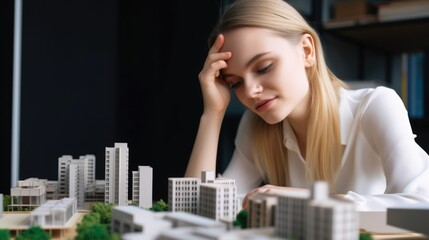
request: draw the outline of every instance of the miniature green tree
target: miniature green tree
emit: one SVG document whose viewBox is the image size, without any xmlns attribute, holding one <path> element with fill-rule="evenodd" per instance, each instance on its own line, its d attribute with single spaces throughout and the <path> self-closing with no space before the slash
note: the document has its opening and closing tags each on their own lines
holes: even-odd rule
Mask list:
<svg viewBox="0 0 429 240">
<path fill-rule="evenodd" d="M 100 215 L 97 213 L 91 213 L 84 215 L 84 216 L 82 220 L 77 226 L 77 232 L 78 237 L 87 229 L 96 224 L 100 224 Z"/>
<path fill-rule="evenodd" d="M 248 211 L 243 209 L 242 210 L 241 209 L 237 215 L 236 219 L 233 223 L 233 225 L 237 227 L 241 227 L 242 229 L 246 229 L 247 227 L 247 225 Z"/>
<path fill-rule="evenodd" d="M 365 233 L 360 233 L 359 236 L 359 240 L 373 240 L 372 235 L 370 233 L 364 232 Z"/>
<path fill-rule="evenodd" d="M 77 227 L 77 233 L 76 240 L 94 240 L 92 239 L 99 240 L 97 239 L 119 240 L 120 236 L 117 234 L 110 234 L 110 228 L 112 213 L 113 204 L 95 203 L 92 208 L 90 213 L 85 215 L 82 220 Z"/>
<path fill-rule="evenodd" d="M 92 207 L 92 212 L 94 213 L 98 213 L 100 216 L 100 223 L 105 224 L 110 224 L 111 222 L 113 204 L 107 204 L 99 203 L 95 203 Z"/>
<path fill-rule="evenodd" d="M 103 240 L 110 239 L 110 235 L 105 226 L 101 224 L 97 223 L 96 223 L 82 229 L 81 230 L 78 235 L 77 234 L 76 240 Z"/>
<path fill-rule="evenodd" d="M 0 240 L 9 240 L 10 238 L 10 230 L 6 229 L 0 229 Z"/>
<path fill-rule="evenodd" d="M 112 233 L 110 237 L 110 240 L 120 240 L 121 239 L 119 234 L 117 233 Z"/>
<path fill-rule="evenodd" d="M 25 230 L 18 235 L 16 236 L 15 240 L 48 240 L 52 237 L 39 226 L 33 226 Z"/>
<path fill-rule="evenodd" d="M 149 210 L 156 212 L 167 211 L 168 211 L 168 204 L 163 201 L 165 200 L 161 199 L 155 203 Z"/>
</svg>

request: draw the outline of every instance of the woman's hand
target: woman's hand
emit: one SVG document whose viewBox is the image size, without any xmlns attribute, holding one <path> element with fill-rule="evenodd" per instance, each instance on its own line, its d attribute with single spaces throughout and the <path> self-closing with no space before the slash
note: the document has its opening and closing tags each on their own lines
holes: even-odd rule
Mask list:
<svg viewBox="0 0 429 240">
<path fill-rule="evenodd" d="M 230 101 L 231 95 L 229 85 L 221 79 L 221 69 L 225 69 L 228 66 L 226 62 L 231 57 L 232 53 L 230 52 L 220 52 L 221 47 L 223 46 L 224 40 L 224 36 L 220 34 L 213 45 L 210 49 L 203 68 L 199 74 L 199 79 L 203 97 L 204 103 L 204 112 L 211 114 L 224 114 L 228 105 Z"/>
<path fill-rule="evenodd" d="M 253 189 L 252 191 L 248 192 L 243 200 L 242 204 L 242 208 L 247 210 L 248 206 L 248 202 L 251 197 L 259 193 L 263 193 L 276 196 L 277 195 L 281 195 L 292 191 L 295 192 L 308 192 L 308 189 L 299 188 L 283 187 L 268 184 L 261 187 Z"/>
</svg>

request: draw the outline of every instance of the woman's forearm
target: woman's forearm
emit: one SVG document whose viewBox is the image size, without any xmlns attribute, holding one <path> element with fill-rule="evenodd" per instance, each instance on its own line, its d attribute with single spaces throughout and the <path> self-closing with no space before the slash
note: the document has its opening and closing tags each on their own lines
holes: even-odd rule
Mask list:
<svg viewBox="0 0 429 240">
<path fill-rule="evenodd" d="M 199 127 L 189 162 L 186 170 L 185 177 L 201 177 L 201 171 L 209 170 L 210 171 L 216 171 L 216 164 L 218 144 L 220 132 L 223 116 L 203 114 L 201 117 Z"/>
</svg>

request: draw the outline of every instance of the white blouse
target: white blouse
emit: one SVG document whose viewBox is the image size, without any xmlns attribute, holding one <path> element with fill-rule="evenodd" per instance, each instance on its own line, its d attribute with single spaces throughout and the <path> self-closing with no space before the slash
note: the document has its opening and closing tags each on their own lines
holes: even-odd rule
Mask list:
<svg viewBox="0 0 429 240">
<path fill-rule="evenodd" d="M 429 156 L 414 140 L 416 136 L 412 131 L 407 112 L 401 99 L 394 90 L 383 87 L 355 90 L 341 89 L 339 110 L 341 127 L 341 142 L 344 148 L 340 172 L 335 182 L 335 189 L 331 189 L 331 193 L 341 194 L 358 204 L 358 210 L 365 211 L 385 210 L 389 206 L 407 203 L 422 202 L 429 202 Z M 230 163 L 222 176 L 236 179 L 238 194 L 244 194 L 261 185 L 263 178 L 255 167 L 251 152 L 249 137 L 248 112 L 245 112 L 240 122 L 235 141 L 235 149 Z M 305 175 L 305 161 L 300 153 L 298 145 L 293 131 L 287 120 L 283 120 L 284 144 L 288 151 L 291 187 L 302 188 L 309 188 Z"/>
</svg>

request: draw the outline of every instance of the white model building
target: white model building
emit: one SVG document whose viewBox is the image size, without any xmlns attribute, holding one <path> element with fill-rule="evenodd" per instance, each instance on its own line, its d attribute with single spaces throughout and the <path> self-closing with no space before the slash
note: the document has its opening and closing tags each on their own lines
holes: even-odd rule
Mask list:
<svg viewBox="0 0 429 240">
<path fill-rule="evenodd" d="M 134 206 L 116 206 L 112 208 L 112 222 L 111 231 L 114 233 L 118 233 L 121 235 L 121 239 L 159 239 L 163 232 L 167 232 L 171 229 L 176 228 L 203 228 L 207 231 L 226 231 L 226 225 L 212 219 L 185 212 L 155 212 Z"/>
<path fill-rule="evenodd" d="M 139 206 L 144 208 L 148 208 L 152 207 L 153 203 L 153 199 L 152 195 L 153 189 L 153 171 L 152 167 L 148 166 L 139 166 L 137 171 L 132 171 L 132 201 Z"/>
<path fill-rule="evenodd" d="M 58 191 L 60 195 L 61 194 L 65 196 L 67 196 L 69 191 L 69 182 L 68 184 L 69 176 L 69 165 L 73 158 L 71 155 L 64 155 L 58 158 L 58 183 L 59 187 Z"/>
<path fill-rule="evenodd" d="M 84 208 L 85 196 L 85 192 L 92 187 L 95 183 L 95 156 L 89 154 L 84 156 L 80 156 L 79 159 L 73 159 L 73 157 L 69 155 L 65 155 L 61 156 L 58 160 L 58 184 L 59 186 L 58 193 L 60 197 L 65 197 L 76 198 L 77 202 L 78 208 Z"/>
<path fill-rule="evenodd" d="M 168 221 L 162 220 L 163 213 L 158 214 L 149 210 L 145 209 L 135 206 L 116 206 L 112 208 L 112 214 L 111 229 L 112 233 L 117 233 L 121 235 L 132 232 L 137 232 L 144 233 L 148 235 L 152 236 L 157 234 L 164 229 L 172 227 L 172 223 Z"/>
<path fill-rule="evenodd" d="M 42 227 L 47 226 L 64 226 L 71 217 L 77 212 L 77 207 L 75 198 L 64 198 L 60 200 L 49 200 L 42 205 L 33 210 L 30 214 L 30 225 L 37 225 Z"/>
<path fill-rule="evenodd" d="M 128 205 L 128 170 L 129 152 L 128 148 L 127 143 L 115 143 L 114 147 L 106 147 L 105 152 L 105 204 Z"/>
<path fill-rule="evenodd" d="M 216 178 L 215 173 L 214 171 L 202 171 L 201 174 L 201 183 L 206 183 L 212 181 Z"/>
<path fill-rule="evenodd" d="M 386 218 L 387 220 L 387 224 L 393 226 L 419 233 L 429 236 L 429 229 L 428 225 L 429 219 L 429 203 L 414 203 L 406 204 L 398 206 L 392 206 L 387 209 L 387 214 Z"/>
<path fill-rule="evenodd" d="M 83 191 L 95 184 L 95 164 L 96 160 L 94 155 L 89 154 L 81 156 L 77 159 L 73 159 L 72 155 L 64 155 L 58 158 L 58 173 L 59 193 L 67 196 L 69 193 L 69 178 L 70 180 L 69 168 L 70 164 L 83 165 L 83 171 L 79 177 L 79 178 L 83 183 L 84 188 Z"/>
<path fill-rule="evenodd" d="M 95 185 L 91 186 L 85 193 L 85 203 L 91 203 L 104 202 L 105 198 L 104 199 L 105 189 L 105 181 L 104 179 L 102 180 L 97 180 L 95 181 Z"/>
<path fill-rule="evenodd" d="M 260 228 L 273 227 L 275 224 L 275 215 L 278 198 L 277 196 L 271 195 L 264 193 L 258 193 L 253 196 L 249 198 L 248 205 L 248 215 L 247 228 Z"/>
<path fill-rule="evenodd" d="M 231 222 L 235 220 L 238 211 L 236 194 L 237 190 L 234 179 L 222 179 L 218 178 L 207 183 L 201 183 L 200 185 L 199 208 L 198 215 L 222 221 Z"/>
<path fill-rule="evenodd" d="M 85 196 L 83 176 L 84 168 L 84 164 L 80 162 L 75 162 L 77 163 L 71 163 L 69 166 L 69 192 L 68 197 L 76 199 L 77 205 L 79 209 L 83 209 L 84 207 Z"/>
<path fill-rule="evenodd" d="M 21 210 L 26 209 L 31 210 L 37 207 L 46 202 L 46 191 L 47 179 L 29 178 L 27 179 L 18 181 L 18 186 L 11 188 L 10 194 L 11 199 L 16 198 L 17 202 L 12 201 L 9 207 L 12 211 L 15 210 Z"/>
<path fill-rule="evenodd" d="M 168 201 L 169 211 L 175 212 L 178 211 L 187 212 L 222 221 L 231 222 L 235 220 L 238 209 L 237 194 L 237 189 L 234 179 L 222 178 L 214 178 L 215 174 L 213 171 L 201 171 L 201 179 L 197 178 L 187 178 L 181 177 L 173 178 L 169 178 Z"/>
<path fill-rule="evenodd" d="M 47 196 L 47 200 L 56 200 L 62 198 L 62 197 L 59 193 L 59 182 L 57 181 L 52 180 L 48 180 L 47 183 L 46 188 Z"/>
<path fill-rule="evenodd" d="M 186 212 L 190 213 L 197 214 L 198 210 L 199 196 L 200 178 L 186 178 L 180 177 L 178 178 L 168 178 L 168 210 L 173 212 L 178 211 Z"/>
<path fill-rule="evenodd" d="M 232 230 L 227 232 L 221 235 L 218 239 L 221 240 L 238 240 L 236 239 L 245 240 L 247 239 L 252 240 L 286 240 L 283 238 L 281 238 L 275 235 L 275 231 L 274 227 L 266 227 L 264 228 L 252 228 L 248 229 Z"/>
<path fill-rule="evenodd" d="M 358 215 L 356 207 L 353 203 L 348 201 L 329 198 L 329 191 L 327 183 L 323 181 L 319 181 L 314 183 L 312 191 L 294 191 L 287 193 L 278 196 L 278 201 L 275 222 L 276 235 L 283 238 L 289 238 L 307 240 L 331 239 L 334 240 L 356 240 L 359 236 L 359 226 Z"/>
<path fill-rule="evenodd" d="M 163 216 L 162 219 L 155 217 L 151 217 L 144 214 L 147 226 L 142 232 L 130 232 L 121 234 L 121 239 L 124 240 L 238 240 L 236 239 L 245 240 L 277 240 L 284 239 L 275 236 L 273 227 L 269 228 L 247 229 L 235 229 L 229 230 L 225 224 L 212 219 L 183 212 L 167 212 L 162 215 L 156 215 L 160 213 L 154 213 L 153 216 Z M 130 209 L 126 211 L 130 214 L 135 214 L 135 211 Z M 165 222 L 171 223 L 167 226 L 162 227 Z M 128 207 L 122 206 L 124 208 Z"/>
<path fill-rule="evenodd" d="M 357 240 L 359 237 L 359 229 L 358 214 L 356 210 L 356 206 L 352 203 L 347 201 L 342 201 L 329 198 L 329 193 L 328 184 L 325 182 L 316 182 L 313 186 L 311 199 L 308 203 L 307 211 L 306 230 L 306 238 L 304 239 L 311 240 L 327 239 L 336 240 Z"/>
<path fill-rule="evenodd" d="M 276 235 L 280 237 L 286 238 L 301 239 L 305 239 L 305 232 L 306 212 L 307 202 L 310 197 L 310 190 L 304 191 L 294 191 L 286 193 L 278 196 L 278 202 L 275 220 Z"/>
</svg>

